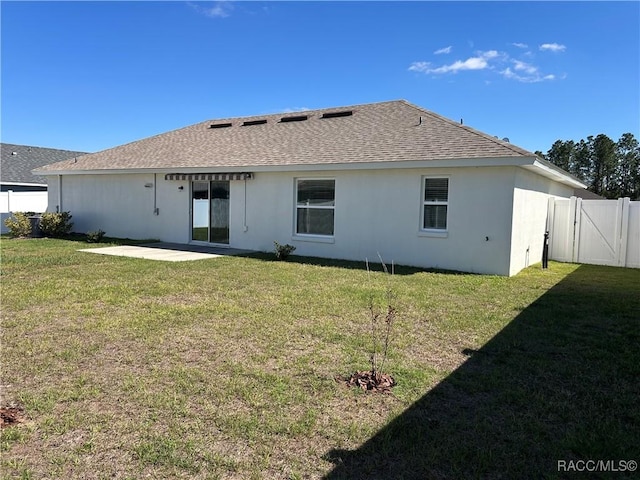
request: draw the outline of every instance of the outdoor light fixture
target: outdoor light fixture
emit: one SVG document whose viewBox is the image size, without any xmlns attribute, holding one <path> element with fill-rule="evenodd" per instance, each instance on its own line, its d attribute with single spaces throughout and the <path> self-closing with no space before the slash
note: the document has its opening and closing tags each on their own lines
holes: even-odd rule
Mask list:
<svg viewBox="0 0 640 480">
<path fill-rule="evenodd" d="M 183 191 L 184 190 L 184 186 L 179 186 L 178 189 L 179 191 Z"/>
<path fill-rule="evenodd" d="M 153 187 L 153 183 L 145 183 L 145 188 L 151 188 Z"/>
</svg>

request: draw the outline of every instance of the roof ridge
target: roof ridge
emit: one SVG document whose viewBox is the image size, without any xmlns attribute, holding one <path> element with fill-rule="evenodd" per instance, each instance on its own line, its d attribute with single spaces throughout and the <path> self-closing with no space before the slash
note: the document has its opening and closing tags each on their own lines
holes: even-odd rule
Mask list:
<svg viewBox="0 0 640 480">
<path fill-rule="evenodd" d="M 340 105 L 310 109 L 292 111 L 288 111 L 248 115 L 220 117 L 213 118 L 190 125 L 193 126 L 214 121 L 220 121 L 241 120 L 249 118 L 264 117 L 272 117 L 297 114 L 301 115 L 306 113 L 321 112 L 339 109 L 351 109 L 361 107 L 365 107 L 384 104 L 402 102 L 407 102 L 404 100 L 399 99 L 397 100 L 392 100 L 346 105 Z"/>
<path fill-rule="evenodd" d="M 0 148 L 4 148 L 8 146 L 14 147 L 31 148 L 35 148 L 43 150 L 48 150 L 64 152 L 81 153 L 89 153 L 87 152 L 59 148 L 49 147 L 45 147 L 33 145 L 16 144 L 4 142 L 0 142 Z"/>
<path fill-rule="evenodd" d="M 483 138 L 489 140 L 498 145 L 520 155 L 536 157 L 534 153 L 522 148 L 502 140 L 467 125 L 461 124 L 451 119 L 403 100 L 408 105 L 428 115 L 467 131 Z"/>
</svg>

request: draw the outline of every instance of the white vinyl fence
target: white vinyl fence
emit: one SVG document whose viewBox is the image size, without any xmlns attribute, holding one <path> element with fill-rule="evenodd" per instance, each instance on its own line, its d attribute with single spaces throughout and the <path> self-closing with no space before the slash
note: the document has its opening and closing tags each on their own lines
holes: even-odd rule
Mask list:
<svg viewBox="0 0 640 480">
<path fill-rule="evenodd" d="M 6 192 L 0 192 L 0 231 L 2 234 L 9 232 L 4 223 L 5 219 L 11 217 L 11 212 L 32 212 L 41 213 L 47 211 L 48 199 L 48 194 L 46 191 L 30 192 L 14 192 L 10 190 Z"/>
<path fill-rule="evenodd" d="M 630 201 L 629 197 L 616 200 L 585 200 L 575 197 L 568 199 L 550 199 L 548 223 L 550 233 L 549 244 L 549 258 L 556 261 L 628 267 L 640 268 L 640 201 Z"/>
</svg>

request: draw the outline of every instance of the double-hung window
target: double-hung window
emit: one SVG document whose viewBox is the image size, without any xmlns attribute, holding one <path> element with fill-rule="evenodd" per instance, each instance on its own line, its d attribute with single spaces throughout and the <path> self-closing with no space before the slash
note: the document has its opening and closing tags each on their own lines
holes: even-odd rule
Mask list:
<svg viewBox="0 0 640 480">
<path fill-rule="evenodd" d="M 332 236 L 334 232 L 335 190 L 335 179 L 297 179 L 296 184 L 296 234 L 302 234 Z"/>
<path fill-rule="evenodd" d="M 449 179 L 445 177 L 425 177 L 424 180 L 422 218 L 422 230 L 447 230 L 448 197 L 449 195 Z"/>
</svg>

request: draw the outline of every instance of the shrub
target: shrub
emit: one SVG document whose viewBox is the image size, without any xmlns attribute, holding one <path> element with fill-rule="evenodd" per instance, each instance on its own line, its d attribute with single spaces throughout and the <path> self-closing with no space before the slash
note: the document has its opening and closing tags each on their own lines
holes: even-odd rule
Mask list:
<svg viewBox="0 0 640 480">
<path fill-rule="evenodd" d="M 373 290 L 371 291 L 368 301 L 369 319 L 370 317 L 371 351 L 368 359 L 372 368 L 368 371 L 356 371 L 347 380 L 348 386 L 358 386 L 364 390 L 388 393 L 396 384 L 395 379 L 389 374 L 384 372 L 385 364 L 387 359 L 397 312 L 394 306 L 395 298 L 390 282 L 387 281 L 385 309 L 380 308 L 375 300 Z M 383 259 L 379 256 L 385 275 L 394 273 L 394 268 L 389 272 Z M 369 267 L 368 259 L 365 258 L 368 277 L 371 282 L 371 271 Z"/>
<path fill-rule="evenodd" d="M 379 309 L 376 305 L 373 292 L 369 296 L 368 303 L 369 317 L 371 321 L 372 350 L 370 355 L 371 373 L 375 381 L 380 382 L 379 376 L 384 373 L 384 367 L 387 359 L 389 347 L 397 311 L 393 305 L 395 302 L 395 296 L 392 290 L 390 283 L 387 283 L 386 292 L 386 312 Z M 389 272 L 385 263 L 380 256 L 381 264 L 385 275 L 394 275 L 393 263 L 391 272 Z M 371 274 L 368 261 L 366 259 L 366 266 L 369 279 L 371 279 Z"/>
<path fill-rule="evenodd" d="M 40 222 L 40 229 L 45 236 L 57 238 L 62 237 L 70 233 L 74 223 L 70 221 L 72 215 L 68 212 L 59 212 L 57 213 L 43 213 Z"/>
<path fill-rule="evenodd" d="M 285 260 L 296 248 L 296 247 L 288 244 L 282 245 L 275 241 L 274 240 L 275 251 L 275 255 L 277 260 Z"/>
<path fill-rule="evenodd" d="M 89 243 L 100 243 L 104 237 L 105 233 L 103 230 L 100 229 L 96 231 L 91 231 L 87 232 L 86 237 L 86 241 Z"/>
<path fill-rule="evenodd" d="M 7 218 L 5 221 L 5 226 L 9 229 L 11 236 L 16 237 L 27 237 L 31 235 L 32 228 L 31 227 L 31 221 L 30 221 L 27 213 L 21 212 L 14 212 L 11 217 Z"/>
</svg>

